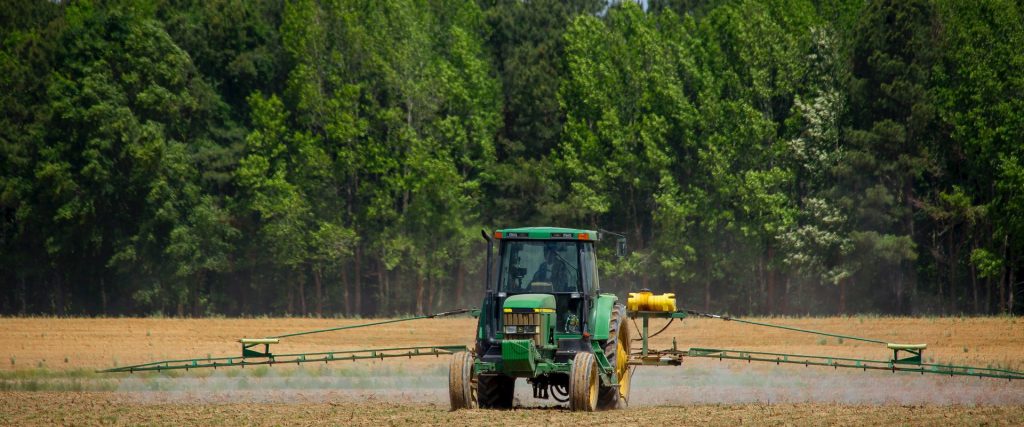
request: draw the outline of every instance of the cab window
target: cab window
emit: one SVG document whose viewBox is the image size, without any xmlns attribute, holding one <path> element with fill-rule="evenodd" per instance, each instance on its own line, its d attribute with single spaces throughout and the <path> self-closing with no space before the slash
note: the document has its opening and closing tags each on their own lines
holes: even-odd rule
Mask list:
<svg viewBox="0 0 1024 427">
<path fill-rule="evenodd" d="M 509 293 L 565 293 L 580 292 L 582 275 L 579 266 L 579 241 L 529 241 L 503 240 L 502 245 L 498 290 Z"/>
</svg>

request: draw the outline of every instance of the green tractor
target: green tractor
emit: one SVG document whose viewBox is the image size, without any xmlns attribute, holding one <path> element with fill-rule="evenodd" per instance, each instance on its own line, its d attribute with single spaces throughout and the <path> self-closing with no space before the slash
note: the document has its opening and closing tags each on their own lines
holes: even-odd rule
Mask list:
<svg viewBox="0 0 1024 427">
<path fill-rule="evenodd" d="M 565 402 L 575 411 L 593 411 L 624 406 L 629 400 L 631 369 L 629 364 L 631 337 L 626 323 L 627 311 L 615 295 L 601 293 L 595 245 L 603 236 L 596 231 L 564 228 L 531 227 L 499 230 L 491 236 L 483 234 L 488 243 L 486 287 L 477 325 L 475 347 L 472 351 L 456 353 L 450 363 L 449 383 L 451 408 L 512 408 L 516 378 L 525 378 L 532 387 L 534 397 Z M 616 247 L 619 257 L 625 254 L 625 239 L 619 236 Z M 492 261 L 495 240 L 498 244 L 497 266 Z"/>
</svg>

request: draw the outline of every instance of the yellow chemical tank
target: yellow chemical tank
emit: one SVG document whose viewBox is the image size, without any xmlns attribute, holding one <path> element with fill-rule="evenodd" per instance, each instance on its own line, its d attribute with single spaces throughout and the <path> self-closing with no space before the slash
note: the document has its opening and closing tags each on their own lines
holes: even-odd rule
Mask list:
<svg viewBox="0 0 1024 427">
<path fill-rule="evenodd" d="M 659 295 L 655 295 L 651 292 L 647 290 L 643 290 L 635 293 L 630 293 L 627 302 L 627 309 L 630 311 L 645 311 L 668 312 L 672 312 L 676 311 L 675 293 L 666 293 Z"/>
</svg>

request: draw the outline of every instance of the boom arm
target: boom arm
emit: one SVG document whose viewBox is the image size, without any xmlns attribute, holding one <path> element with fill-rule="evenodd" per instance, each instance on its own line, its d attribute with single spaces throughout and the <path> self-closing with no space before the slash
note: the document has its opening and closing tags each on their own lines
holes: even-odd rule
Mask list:
<svg viewBox="0 0 1024 427">
<path fill-rule="evenodd" d="M 633 365 L 680 365 L 684 357 L 716 358 L 720 360 L 739 360 L 753 362 L 783 363 L 825 367 L 882 370 L 937 374 L 955 376 L 967 376 L 995 378 L 1011 380 L 1016 379 L 1024 379 L 1024 373 L 1000 368 L 923 363 L 922 353 L 927 348 L 926 344 L 905 344 L 889 343 L 881 340 L 843 335 L 733 318 L 726 316 L 703 313 L 692 310 L 683 310 L 674 312 L 639 311 L 630 314 L 632 318 L 641 317 L 643 324 L 641 332 L 642 350 L 631 355 L 629 363 Z M 650 318 L 684 319 L 690 315 L 732 321 L 758 326 L 781 329 L 798 332 L 860 341 L 884 345 L 894 353 L 890 360 L 879 360 L 751 351 L 728 349 L 694 348 L 679 351 L 673 338 L 673 348 L 666 350 L 653 350 L 648 348 L 648 324 Z"/>
<path fill-rule="evenodd" d="M 214 368 L 223 367 L 243 367 L 251 365 L 298 364 L 315 362 L 352 361 L 366 359 L 380 359 L 400 357 L 429 356 L 437 356 L 451 354 L 468 350 L 465 345 L 451 345 L 449 346 L 428 346 L 340 351 L 309 353 L 280 354 L 274 355 L 168 360 L 114 368 L 96 371 L 100 373 L 158 371 L 182 369 Z"/>
<path fill-rule="evenodd" d="M 886 361 L 876 360 L 778 353 L 759 352 L 736 350 L 695 348 L 690 348 L 684 355 L 691 357 L 699 357 L 763 362 L 799 364 L 806 366 L 823 366 L 827 367 L 881 370 L 939 374 L 954 376 L 970 376 L 1006 379 L 1024 379 L 1024 373 L 994 368 L 985 368 L 955 365 L 929 364 L 895 359 Z"/>
<path fill-rule="evenodd" d="M 316 362 L 349 361 L 368 359 L 381 359 L 398 357 L 437 356 L 469 350 L 465 345 L 445 345 L 334 351 L 305 353 L 275 354 L 270 351 L 270 346 L 279 343 L 282 338 L 373 326 L 385 324 L 447 316 L 466 313 L 477 315 L 478 311 L 470 308 L 439 313 L 352 325 L 298 332 L 263 338 L 244 338 L 237 340 L 241 345 L 242 353 L 240 357 L 230 357 L 181 359 L 157 361 L 96 371 L 102 373 L 175 370 L 180 369 L 231 367 L 255 365 L 298 364 Z M 263 346 L 263 352 L 253 350 L 255 346 Z"/>
</svg>

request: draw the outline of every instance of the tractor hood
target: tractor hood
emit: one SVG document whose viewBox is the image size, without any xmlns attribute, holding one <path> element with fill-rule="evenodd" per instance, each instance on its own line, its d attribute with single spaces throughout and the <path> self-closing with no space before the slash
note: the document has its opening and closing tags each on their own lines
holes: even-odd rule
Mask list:
<svg viewBox="0 0 1024 427">
<path fill-rule="evenodd" d="M 503 306 L 505 312 L 539 312 L 554 311 L 555 307 L 555 299 L 553 295 L 547 294 L 522 294 L 510 296 L 505 300 Z"/>
</svg>

